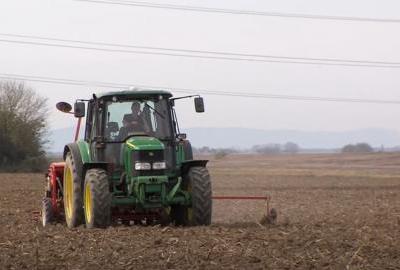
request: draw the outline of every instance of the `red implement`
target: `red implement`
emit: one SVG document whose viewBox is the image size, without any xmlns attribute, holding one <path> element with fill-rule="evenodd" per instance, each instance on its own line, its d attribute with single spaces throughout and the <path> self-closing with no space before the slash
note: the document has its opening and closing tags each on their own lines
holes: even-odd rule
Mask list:
<svg viewBox="0 0 400 270">
<path fill-rule="evenodd" d="M 60 187 L 60 183 L 62 183 L 64 175 L 63 176 L 64 172 L 65 163 L 64 162 L 61 162 L 57 163 L 52 163 L 50 166 L 46 175 L 48 182 L 49 186 L 50 185 L 47 189 L 48 192 L 50 192 L 50 196 L 52 204 L 53 213 L 56 217 L 57 216 L 61 213 L 59 198 Z"/>
</svg>

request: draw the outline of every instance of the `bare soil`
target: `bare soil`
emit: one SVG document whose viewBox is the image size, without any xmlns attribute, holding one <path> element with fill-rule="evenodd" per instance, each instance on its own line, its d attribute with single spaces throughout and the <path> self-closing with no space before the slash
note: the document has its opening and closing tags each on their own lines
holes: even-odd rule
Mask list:
<svg viewBox="0 0 400 270">
<path fill-rule="evenodd" d="M 63 223 L 42 228 L 40 222 L 34 220 L 33 211 L 38 211 L 43 193 L 43 174 L 0 174 L 0 269 L 160 269 L 400 269 L 400 154 L 338 155 L 252 156 L 246 155 L 228 156 L 219 160 L 212 159 L 209 166 L 212 177 L 214 195 L 272 195 L 272 206 L 278 210 L 279 217 L 276 225 L 263 226 L 258 223 L 265 211 L 265 201 L 214 201 L 213 225 L 209 227 L 185 228 L 116 225 L 105 230 L 87 230 L 82 226 L 73 230 L 67 229 Z"/>
</svg>

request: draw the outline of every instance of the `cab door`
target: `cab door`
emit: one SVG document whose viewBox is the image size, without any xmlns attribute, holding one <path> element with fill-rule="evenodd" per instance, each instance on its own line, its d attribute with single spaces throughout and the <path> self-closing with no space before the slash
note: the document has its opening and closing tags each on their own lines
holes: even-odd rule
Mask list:
<svg viewBox="0 0 400 270">
<path fill-rule="evenodd" d="M 89 119 L 88 120 L 89 124 L 87 127 L 89 131 L 88 136 L 88 141 L 90 149 L 91 160 L 95 162 L 99 162 L 102 161 L 101 156 L 101 149 L 99 146 L 98 139 L 101 138 L 101 121 L 100 123 L 102 110 L 99 106 L 99 102 L 93 102 L 90 107 L 91 110 Z"/>
</svg>

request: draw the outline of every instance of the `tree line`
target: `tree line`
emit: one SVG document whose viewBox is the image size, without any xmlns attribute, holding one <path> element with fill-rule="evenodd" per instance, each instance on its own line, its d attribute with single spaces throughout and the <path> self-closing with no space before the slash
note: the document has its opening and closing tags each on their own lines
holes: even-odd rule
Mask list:
<svg viewBox="0 0 400 270">
<path fill-rule="evenodd" d="M 250 149 L 245 149 L 223 148 L 212 148 L 207 146 L 198 148 L 193 147 L 193 152 L 196 154 L 212 154 L 217 156 L 215 157 L 222 157 L 230 154 L 241 153 L 246 153 L 269 154 L 297 154 L 300 150 L 300 146 L 297 144 L 292 142 L 288 142 L 284 144 L 275 144 L 275 143 L 259 145 L 255 145 Z"/>
<path fill-rule="evenodd" d="M 303 149 L 297 144 L 292 142 L 288 142 L 284 144 L 271 143 L 259 145 L 255 145 L 249 149 L 222 148 L 211 148 L 206 146 L 198 148 L 194 147 L 192 151 L 196 154 L 214 155 L 218 158 L 221 158 L 230 154 L 246 153 L 261 154 L 271 155 L 282 154 L 295 154 L 308 149 Z M 377 151 L 367 143 L 357 143 L 355 144 L 348 144 L 339 149 L 334 149 L 336 153 L 371 153 Z"/>
</svg>

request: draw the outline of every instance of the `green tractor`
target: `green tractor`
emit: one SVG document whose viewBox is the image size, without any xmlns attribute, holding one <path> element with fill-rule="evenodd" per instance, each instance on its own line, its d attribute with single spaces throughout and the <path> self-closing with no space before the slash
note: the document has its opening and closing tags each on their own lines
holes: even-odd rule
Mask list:
<svg viewBox="0 0 400 270">
<path fill-rule="evenodd" d="M 132 90 L 95 95 L 89 100 L 77 100 L 73 110 L 70 104 L 63 102 L 57 103 L 57 108 L 62 112 L 74 114 L 78 119 L 75 142 L 66 145 L 63 152 L 64 162 L 51 164 L 46 177 L 46 192 L 42 207 L 42 221 L 44 226 L 53 222 L 65 220 L 68 227 L 73 228 L 83 224 L 88 228 L 106 228 L 114 222 L 134 224 L 167 224 L 172 223 L 179 226 L 190 226 L 207 225 L 211 224 L 212 206 L 212 193 L 210 176 L 206 166 L 208 160 L 193 160 L 191 144 L 180 131 L 174 107 L 176 99 L 194 97 L 196 112 L 204 112 L 203 99 L 199 96 L 189 96 L 173 98 L 171 93 L 164 91 L 142 90 Z M 84 140 L 78 140 L 81 120 L 86 116 L 86 122 Z"/>
</svg>

